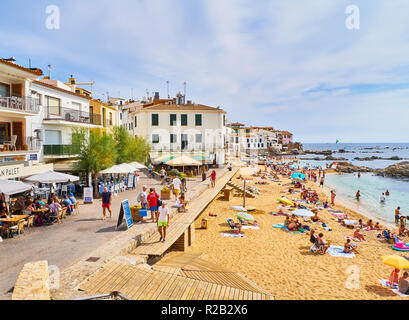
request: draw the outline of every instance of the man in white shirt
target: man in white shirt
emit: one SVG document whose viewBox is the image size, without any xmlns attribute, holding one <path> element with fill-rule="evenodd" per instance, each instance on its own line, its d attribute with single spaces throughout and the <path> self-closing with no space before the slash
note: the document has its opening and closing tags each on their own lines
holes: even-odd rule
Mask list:
<svg viewBox="0 0 409 320">
<path fill-rule="evenodd" d="M 172 185 L 173 189 L 176 199 L 177 199 L 180 192 L 180 187 L 182 183 L 181 180 L 177 177 L 176 176 L 173 180 Z"/>
<path fill-rule="evenodd" d="M 383 192 L 380 198 L 380 202 L 383 203 L 386 201 L 385 195 Z"/>
<path fill-rule="evenodd" d="M 165 242 L 166 234 L 166 229 L 169 225 L 169 221 L 170 217 L 169 212 L 170 214 L 168 207 L 167 209 L 166 204 L 163 200 L 161 205 L 158 210 L 159 212 L 158 224 L 158 228 L 161 238 L 160 236 L 160 241 Z"/>
<path fill-rule="evenodd" d="M 139 194 L 137 198 L 137 201 L 142 205 L 140 206 L 144 209 L 147 208 L 147 192 L 146 194 L 147 189 L 145 185 L 144 187 L 143 185 L 142 190 Z"/>
</svg>

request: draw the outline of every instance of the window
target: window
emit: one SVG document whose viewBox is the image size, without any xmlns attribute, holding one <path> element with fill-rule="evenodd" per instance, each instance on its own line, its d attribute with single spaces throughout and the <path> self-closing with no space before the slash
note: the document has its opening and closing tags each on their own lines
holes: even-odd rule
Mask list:
<svg viewBox="0 0 409 320">
<path fill-rule="evenodd" d="M 56 115 L 60 115 L 61 113 L 61 103 L 60 99 L 48 96 L 46 96 L 46 105 L 48 112 L 48 114 Z"/>
<path fill-rule="evenodd" d="M 195 117 L 195 125 L 197 126 L 201 126 L 202 124 L 202 115 L 200 114 L 196 114 Z"/>
<path fill-rule="evenodd" d="M 159 124 L 159 115 L 157 114 L 152 114 L 152 126 L 158 126 Z"/>
<path fill-rule="evenodd" d="M 137 116 L 135 116 L 134 119 L 134 127 L 137 127 Z"/>
<path fill-rule="evenodd" d="M 202 134 L 196 134 L 196 143 L 201 143 L 202 141 Z"/>
<path fill-rule="evenodd" d="M 250 141 L 250 139 L 247 139 L 247 143 L 251 142 Z"/>
<path fill-rule="evenodd" d="M 183 126 L 187 126 L 188 124 L 188 119 L 187 114 L 182 114 L 181 117 L 181 125 Z"/>
<path fill-rule="evenodd" d="M 175 134 L 170 134 L 170 143 L 176 143 L 177 141 L 177 135 Z"/>
<path fill-rule="evenodd" d="M 122 120 L 122 113 L 120 113 L 120 120 Z"/>
<path fill-rule="evenodd" d="M 250 144 L 248 144 L 248 148 L 250 148 Z"/>
<path fill-rule="evenodd" d="M 152 134 L 152 143 L 159 143 L 159 134 Z"/>
<path fill-rule="evenodd" d="M 170 114 L 170 126 L 175 126 L 177 121 L 177 115 L 175 114 Z"/>
<path fill-rule="evenodd" d="M 226 126 L 226 117 L 227 116 L 223 115 L 223 126 Z"/>
</svg>

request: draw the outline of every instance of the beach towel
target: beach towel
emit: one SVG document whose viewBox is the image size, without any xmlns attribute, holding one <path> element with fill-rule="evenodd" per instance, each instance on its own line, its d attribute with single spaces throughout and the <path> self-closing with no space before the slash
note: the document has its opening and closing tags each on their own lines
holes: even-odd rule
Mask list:
<svg viewBox="0 0 409 320">
<path fill-rule="evenodd" d="M 272 226 L 275 228 L 280 228 L 285 229 L 287 228 L 283 225 L 285 224 L 280 224 L 282 223 L 274 225 Z"/>
<path fill-rule="evenodd" d="M 353 241 L 360 242 L 366 242 L 361 240 L 360 239 L 349 236 L 346 236 L 343 238 L 348 239 L 349 239 Z"/>
<path fill-rule="evenodd" d="M 330 214 L 336 217 L 343 218 L 345 218 L 349 216 L 345 214 L 336 213 L 332 213 Z"/>
<path fill-rule="evenodd" d="M 328 212 L 333 213 L 343 213 L 343 211 L 339 210 L 328 210 Z"/>
<path fill-rule="evenodd" d="M 391 291 L 396 294 L 402 297 L 409 297 L 409 295 L 404 295 L 406 294 L 401 293 L 397 287 L 397 285 L 395 285 L 392 287 L 389 281 L 390 280 L 383 279 L 379 279 L 380 284 L 381 282 L 382 287 L 389 288 L 391 288 Z"/>
<path fill-rule="evenodd" d="M 243 227 L 242 225 L 242 229 L 246 230 L 244 229 L 255 230 L 259 230 L 259 227 L 257 226 L 244 225 Z"/>
<path fill-rule="evenodd" d="M 331 256 L 337 257 L 354 258 L 355 256 L 355 254 L 353 252 L 348 254 L 343 252 L 344 248 L 340 246 L 335 246 L 331 245 L 327 251 Z"/>
<path fill-rule="evenodd" d="M 221 233 L 222 237 L 237 237 L 235 238 L 245 237 L 245 235 L 243 234 L 225 233 Z"/>
</svg>

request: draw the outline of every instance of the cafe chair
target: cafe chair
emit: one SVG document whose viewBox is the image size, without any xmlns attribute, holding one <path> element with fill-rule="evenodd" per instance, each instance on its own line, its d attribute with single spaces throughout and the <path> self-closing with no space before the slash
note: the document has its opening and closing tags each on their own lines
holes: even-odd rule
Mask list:
<svg viewBox="0 0 409 320">
<path fill-rule="evenodd" d="M 24 226 L 29 230 L 31 230 L 34 226 L 34 220 L 35 216 L 33 215 L 31 215 L 27 220 L 26 222 L 25 220 Z"/>
<path fill-rule="evenodd" d="M 24 232 L 25 219 L 21 219 L 18 223 L 17 225 L 12 226 L 9 228 L 12 234 L 16 234 L 18 235 Z"/>
</svg>

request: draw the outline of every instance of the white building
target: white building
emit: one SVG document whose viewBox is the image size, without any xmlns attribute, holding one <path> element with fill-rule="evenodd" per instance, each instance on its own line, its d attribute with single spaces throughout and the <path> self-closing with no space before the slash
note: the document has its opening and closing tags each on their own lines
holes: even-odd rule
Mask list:
<svg viewBox="0 0 409 320">
<path fill-rule="evenodd" d="M 30 88 L 32 96 L 38 99 L 41 112 L 34 117 L 32 122 L 34 126 L 42 128 L 43 146 L 43 159 L 48 162 L 53 162 L 59 159 L 66 159 L 76 157 L 71 148 L 73 128 L 84 128 L 88 129 L 97 128 L 103 128 L 101 115 L 93 112 L 90 108 L 90 98 L 75 92 L 75 88 L 56 80 L 43 79 L 32 81 Z"/>
<path fill-rule="evenodd" d="M 32 82 L 42 74 L 42 70 L 26 68 L 14 63 L 15 59 L 0 59 L 0 179 L 18 178 L 41 172 L 48 170 L 53 167 L 43 165 L 39 163 L 42 142 L 40 136 L 41 126 L 37 126 L 34 119 L 40 116 L 41 112 L 41 108 L 37 100 L 30 95 L 30 87 Z"/>
<path fill-rule="evenodd" d="M 137 104 L 125 108 L 123 116 L 123 123 L 132 134 L 141 136 L 147 140 L 151 146 L 151 157 L 153 160 L 165 154 L 175 153 L 206 154 L 206 163 L 213 163 L 219 165 L 225 164 L 225 148 L 227 144 L 226 137 L 226 120 L 225 116 L 226 112 L 219 108 L 211 107 L 199 104 L 194 104 L 189 101 L 185 104 L 178 104 L 169 102 L 165 103 L 145 105 Z"/>
</svg>

